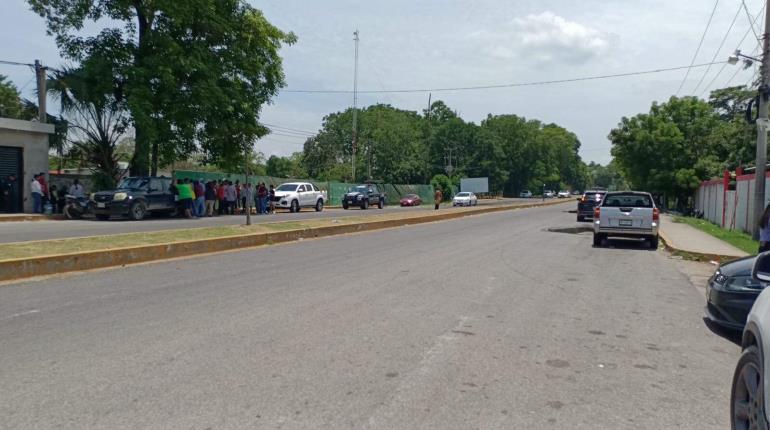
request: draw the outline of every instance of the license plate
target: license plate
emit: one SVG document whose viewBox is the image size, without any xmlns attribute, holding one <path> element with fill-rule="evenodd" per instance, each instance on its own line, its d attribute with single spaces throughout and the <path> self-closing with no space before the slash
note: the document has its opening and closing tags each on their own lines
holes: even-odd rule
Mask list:
<svg viewBox="0 0 770 430">
<path fill-rule="evenodd" d="M 633 225 L 632 220 L 620 220 L 619 223 L 620 226 L 625 227 L 629 227 Z"/>
<path fill-rule="evenodd" d="M 97 203 L 97 208 L 104 208 L 106 207 L 105 203 Z"/>
</svg>

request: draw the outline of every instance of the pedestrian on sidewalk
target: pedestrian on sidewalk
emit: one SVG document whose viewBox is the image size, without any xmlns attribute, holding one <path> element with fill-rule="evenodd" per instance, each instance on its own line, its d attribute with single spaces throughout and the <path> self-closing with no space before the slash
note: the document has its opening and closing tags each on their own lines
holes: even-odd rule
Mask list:
<svg viewBox="0 0 770 430">
<path fill-rule="evenodd" d="M 85 197 L 85 189 L 80 183 L 78 179 L 75 179 L 73 183 L 69 188 L 69 194 L 75 197 L 76 198 L 81 198 Z"/>
<path fill-rule="evenodd" d="M 184 211 L 185 218 L 193 218 L 194 215 L 193 202 L 195 195 L 192 185 L 189 179 L 185 179 L 183 183 L 177 185 L 179 196 L 179 201 Z"/>
<path fill-rule="evenodd" d="M 770 251 L 770 204 L 768 204 L 764 210 L 759 222 L 760 234 L 760 243 L 758 252 L 760 253 Z"/>
<path fill-rule="evenodd" d="M 244 215 L 252 212 L 252 208 L 254 204 L 254 191 L 251 183 L 246 183 L 244 187 L 242 188 L 241 193 L 243 211 Z"/>
<path fill-rule="evenodd" d="M 437 188 L 434 194 L 435 210 L 439 210 L 440 204 L 443 199 L 443 194 L 441 190 Z"/>
<path fill-rule="evenodd" d="M 43 198 L 42 188 L 39 179 L 39 175 L 35 174 L 30 184 L 30 189 L 33 202 L 33 213 L 42 213 L 42 196 Z"/>
<path fill-rule="evenodd" d="M 268 192 L 264 182 L 258 184 L 257 193 L 258 210 L 259 214 L 267 214 L 267 200 Z"/>
<path fill-rule="evenodd" d="M 237 196 L 236 188 L 232 181 L 227 180 L 227 185 L 225 190 L 226 208 L 226 213 L 230 215 L 235 214 L 237 210 L 236 206 Z"/>
<path fill-rule="evenodd" d="M 206 216 L 211 217 L 213 216 L 216 199 L 216 195 L 215 182 L 210 180 L 206 185 L 205 192 L 205 212 Z"/>
<path fill-rule="evenodd" d="M 193 182 L 193 188 L 195 195 L 195 201 L 194 205 L 195 211 L 195 216 L 199 217 L 203 217 L 205 214 L 205 189 L 203 183 L 203 178 Z"/>
<path fill-rule="evenodd" d="M 268 213 L 270 214 L 274 214 L 275 212 L 275 188 L 273 184 L 271 184 L 269 188 L 268 197 Z"/>
<path fill-rule="evenodd" d="M 225 208 L 225 192 L 226 184 L 224 180 L 220 180 L 217 188 L 218 210 L 218 215 L 223 215 Z"/>
</svg>

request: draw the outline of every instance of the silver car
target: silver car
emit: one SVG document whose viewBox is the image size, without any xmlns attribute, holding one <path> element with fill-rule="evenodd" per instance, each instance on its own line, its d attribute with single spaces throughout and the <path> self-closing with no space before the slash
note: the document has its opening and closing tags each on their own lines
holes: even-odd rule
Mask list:
<svg viewBox="0 0 770 430">
<path fill-rule="evenodd" d="M 594 246 L 600 246 L 607 237 L 618 237 L 647 238 L 651 248 L 658 249 L 658 233 L 660 218 L 660 212 L 656 206 L 653 198 L 649 193 L 643 192 L 625 191 L 627 192 L 608 192 L 594 209 L 593 242 Z"/>
<path fill-rule="evenodd" d="M 453 201 L 453 206 L 476 206 L 478 201 L 476 195 L 470 192 L 460 192 L 454 196 Z"/>
</svg>

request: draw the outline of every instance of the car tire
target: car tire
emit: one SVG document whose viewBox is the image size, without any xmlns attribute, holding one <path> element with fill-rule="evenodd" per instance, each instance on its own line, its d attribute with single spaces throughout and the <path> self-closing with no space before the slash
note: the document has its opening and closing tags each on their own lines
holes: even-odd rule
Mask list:
<svg viewBox="0 0 770 430">
<path fill-rule="evenodd" d="M 95 216 L 97 220 L 104 221 L 108 220 L 110 217 L 109 215 L 105 214 L 96 214 Z"/>
<path fill-rule="evenodd" d="M 348 210 L 349 206 L 348 206 L 347 202 L 343 202 L 342 206 L 344 210 Z"/>
<path fill-rule="evenodd" d="M 659 245 L 659 238 L 656 234 L 656 236 L 652 236 L 648 239 L 649 241 L 650 248 L 654 250 L 657 250 Z"/>
<path fill-rule="evenodd" d="M 363 210 L 367 210 L 369 206 L 369 202 L 368 200 L 364 200 L 361 206 L 362 211 Z"/>
<path fill-rule="evenodd" d="M 292 200 L 290 208 L 290 212 L 292 213 L 296 213 L 300 212 L 300 208 L 299 204 L 297 200 Z"/>
<path fill-rule="evenodd" d="M 593 239 L 593 246 L 596 247 L 600 247 L 602 246 L 603 238 L 601 234 L 595 233 L 594 232 Z"/>
<path fill-rule="evenodd" d="M 320 212 L 323 211 L 324 205 L 323 200 L 321 199 L 319 199 L 316 204 L 315 206 L 315 210 L 316 212 Z"/>
<path fill-rule="evenodd" d="M 730 411 L 731 415 L 731 424 L 733 429 L 753 428 L 762 429 L 768 428 L 765 417 L 764 398 L 764 385 L 762 364 L 757 346 L 752 345 L 744 350 L 739 360 L 734 373 L 731 391 Z"/>
<path fill-rule="evenodd" d="M 129 208 L 129 217 L 131 220 L 138 221 L 142 220 L 145 216 L 147 212 L 146 207 L 144 203 L 140 201 L 135 201 Z"/>
<path fill-rule="evenodd" d="M 378 202 L 378 207 L 379 209 L 383 209 L 384 207 L 384 200 L 382 199 L 381 198 Z"/>
<path fill-rule="evenodd" d="M 72 209 L 70 205 L 68 205 L 63 208 L 63 212 L 66 218 L 70 220 L 74 220 L 82 218 L 81 217 L 81 213 Z"/>
<path fill-rule="evenodd" d="M 581 215 L 578 215 L 577 218 L 577 222 L 583 222 L 585 221 L 585 217 Z"/>
</svg>

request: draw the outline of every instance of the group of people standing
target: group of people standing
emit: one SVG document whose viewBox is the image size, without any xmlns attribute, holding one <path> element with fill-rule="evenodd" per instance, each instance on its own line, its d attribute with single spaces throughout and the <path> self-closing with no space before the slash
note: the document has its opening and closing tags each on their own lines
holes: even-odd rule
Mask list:
<svg viewBox="0 0 770 430">
<path fill-rule="evenodd" d="M 186 179 L 182 180 L 175 180 L 172 186 L 172 191 L 177 197 L 179 207 L 188 218 L 196 217 L 244 214 L 248 211 L 258 214 L 269 214 L 274 213 L 274 202 L 275 190 L 273 185 L 267 186 L 264 182 L 256 184 L 248 183 L 242 185 L 238 180 L 234 182 L 228 180 L 210 181 L 206 182 L 202 179 L 196 180 Z"/>
<path fill-rule="evenodd" d="M 58 188 L 54 185 L 48 186 L 45 174 L 46 173 L 42 172 L 33 176 L 29 186 L 33 207 L 33 213 L 42 214 L 46 205 L 50 205 L 50 213 L 60 213 L 64 206 L 68 194 L 72 195 L 77 198 L 81 198 L 85 196 L 85 189 L 80 183 L 78 179 L 74 180 L 72 185 L 68 189 L 64 186 Z"/>
</svg>

